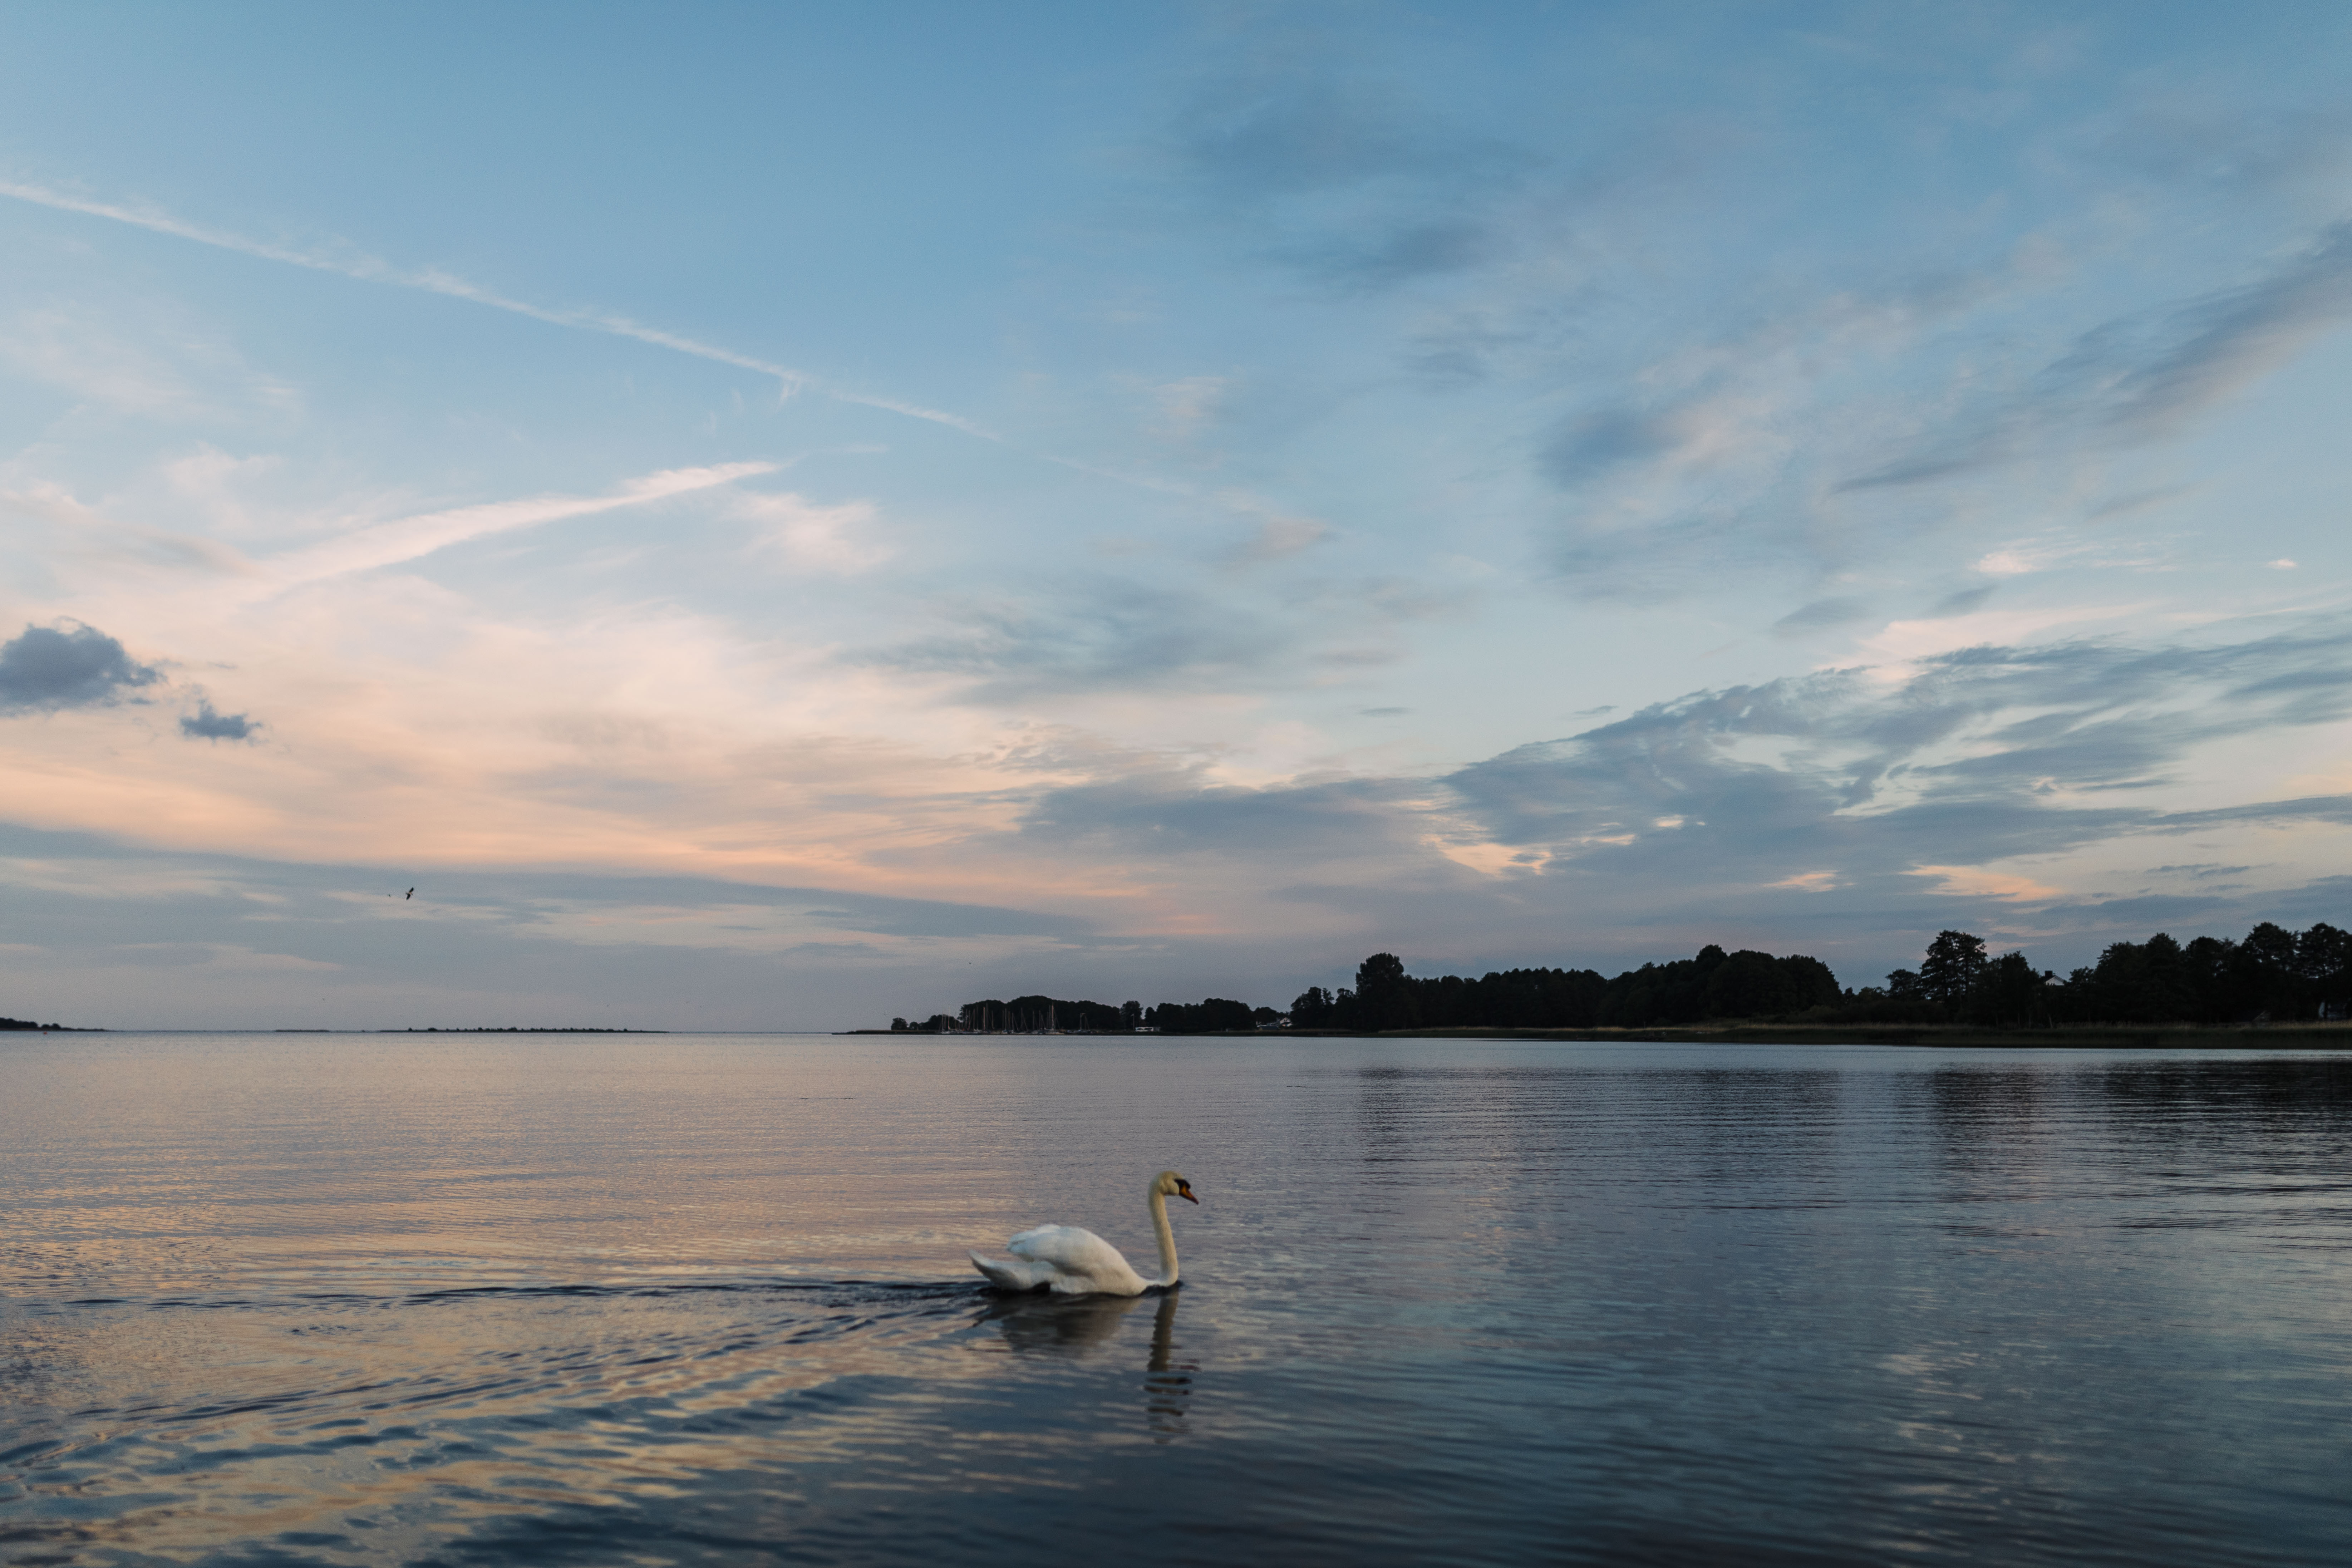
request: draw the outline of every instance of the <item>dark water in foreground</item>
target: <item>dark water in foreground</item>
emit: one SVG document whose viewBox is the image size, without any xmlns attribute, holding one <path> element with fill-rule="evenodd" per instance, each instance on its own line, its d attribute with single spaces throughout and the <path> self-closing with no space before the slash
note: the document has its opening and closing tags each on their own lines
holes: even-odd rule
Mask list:
<svg viewBox="0 0 2352 1568">
<path fill-rule="evenodd" d="M 2352 1547 L 2352 1058 L 1426 1042 L 893 1041 L 814 1037 L 56 1037 L 0 1041 L 0 1553 L 12 1563 L 1003 1562 L 1113 1556 L 1138 1563 L 2346 1563 Z M 1171 1298 L 1058 1304 L 984 1296 L 961 1254 L 1045 1219 L 1087 1225 L 1149 1260 L 1144 1184 L 1172 1163 L 1205 1200 L 1174 1206 L 1187 1287 Z"/>
</svg>

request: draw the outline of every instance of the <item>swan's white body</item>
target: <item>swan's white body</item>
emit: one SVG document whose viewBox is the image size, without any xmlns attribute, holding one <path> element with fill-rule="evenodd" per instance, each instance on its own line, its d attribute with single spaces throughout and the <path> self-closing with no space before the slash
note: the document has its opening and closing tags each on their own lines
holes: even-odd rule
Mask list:
<svg viewBox="0 0 2352 1568">
<path fill-rule="evenodd" d="M 1168 1289 L 1180 1283 L 1177 1256 L 1164 1200 L 1169 1195 L 1178 1195 L 1198 1204 L 1183 1176 L 1167 1170 L 1154 1178 L 1147 1197 L 1160 1255 L 1160 1276 L 1148 1280 L 1136 1272 L 1116 1247 L 1087 1229 L 1051 1224 L 1017 1234 L 1005 1244 L 1013 1258 L 999 1260 L 970 1253 L 973 1265 L 997 1288 L 1009 1290 L 1049 1289 L 1058 1295 L 1104 1294 L 1133 1297 L 1150 1289 Z"/>
</svg>

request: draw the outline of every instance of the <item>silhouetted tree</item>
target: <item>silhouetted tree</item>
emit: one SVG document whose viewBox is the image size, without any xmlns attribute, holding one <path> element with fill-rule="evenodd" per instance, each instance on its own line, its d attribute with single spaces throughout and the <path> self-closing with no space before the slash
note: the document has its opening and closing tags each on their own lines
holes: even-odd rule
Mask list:
<svg viewBox="0 0 2352 1568">
<path fill-rule="evenodd" d="M 2034 971 L 2021 952 L 2010 952 L 1984 965 L 1962 1006 L 1967 1021 L 2003 1028 L 2021 1028 L 2050 1023 L 2048 988 L 2052 976 Z"/>
<path fill-rule="evenodd" d="M 1333 1017 L 1334 998 L 1320 986 L 1310 986 L 1292 1002 L 1290 1012 L 1294 1028 L 1324 1028 L 1337 1026 Z"/>
<path fill-rule="evenodd" d="M 2296 940 L 2296 968 L 2307 989 L 2306 996 L 2311 1005 L 2307 1016 L 2318 1016 L 2325 1008 L 2340 1016 L 2352 1007 L 2352 935 L 2325 922 L 2315 923 Z"/>
<path fill-rule="evenodd" d="M 1354 1026 L 1372 1031 L 1412 1028 L 1419 1023 L 1419 1012 L 1401 959 L 1390 952 L 1370 954 L 1359 967 L 1354 994 L 1358 1017 Z"/>
<path fill-rule="evenodd" d="M 1970 933 L 1948 930 L 1940 932 L 1928 946 L 1919 972 L 1919 986 L 1927 998 L 1948 1009 L 1955 1009 L 1976 984 L 1988 962 L 1983 940 Z"/>
</svg>

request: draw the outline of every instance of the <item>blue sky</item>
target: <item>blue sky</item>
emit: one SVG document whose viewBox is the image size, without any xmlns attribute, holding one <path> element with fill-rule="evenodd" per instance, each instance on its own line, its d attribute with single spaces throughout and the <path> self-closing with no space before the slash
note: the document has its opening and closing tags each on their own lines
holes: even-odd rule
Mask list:
<svg viewBox="0 0 2352 1568">
<path fill-rule="evenodd" d="M 2334 6 L 1360 6 L 18 7 L 0 19 L 0 819 L 8 1013 L 128 1026 L 581 1023 L 829 1028 L 1013 992 L 1281 1003 L 1386 948 L 1421 972 L 1682 957 L 1706 941 L 1811 952 L 1864 984 L 1956 925 L 2063 971 L 2114 939 L 2352 919 L 2352 632 L 2342 519 L 2352 310 L 2352 118 L 2339 93 L 2352 19 Z"/>
</svg>

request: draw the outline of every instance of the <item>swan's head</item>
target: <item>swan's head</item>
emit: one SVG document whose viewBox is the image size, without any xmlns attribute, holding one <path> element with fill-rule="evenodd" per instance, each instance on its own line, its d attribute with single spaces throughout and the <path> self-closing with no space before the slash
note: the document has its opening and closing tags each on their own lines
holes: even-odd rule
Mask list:
<svg viewBox="0 0 2352 1568">
<path fill-rule="evenodd" d="M 1155 1194 L 1165 1196 L 1178 1196 L 1197 1205 L 1199 1201 L 1192 1192 L 1188 1181 L 1177 1172 L 1169 1170 L 1160 1173 L 1156 1179 L 1152 1189 Z"/>
</svg>

